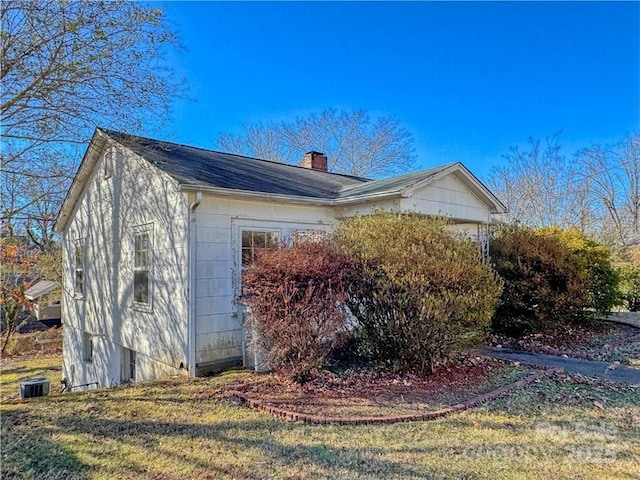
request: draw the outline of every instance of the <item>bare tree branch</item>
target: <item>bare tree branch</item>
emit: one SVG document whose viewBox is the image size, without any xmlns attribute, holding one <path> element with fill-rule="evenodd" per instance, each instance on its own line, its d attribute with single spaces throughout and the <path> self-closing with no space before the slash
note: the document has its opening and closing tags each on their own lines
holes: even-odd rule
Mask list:
<svg viewBox="0 0 640 480">
<path fill-rule="evenodd" d="M 603 210 L 606 214 L 603 226 L 611 231 L 621 246 L 628 246 L 640 240 L 640 134 L 635 133 L 619 144 L 607 147 L 597 146 L 581 151 L 577 157 L 577 161 L 582 169 L 583 180 L 590 183 L 592 187 L 589 193 L 595 208 Z"/>
<path fill-rule="evenodd" d="M 576 228 L 612 246 L 626 247 L 640 240 L 640 134 L 633 134 L 616 146 L 595 146 L 582 150 L 570 161 L 562 155 L 557 134 L 546 140 L 546 146 L 542 150 L 539 140 L 530 139 L 529 148 L 523 151 L 513 146 L 505 157 L 507 161 L 506 165 L 492 169 L 488 184 L 501 198 L 509 210 L 506 221 L 535 226 L 557 225 L 564 228 Z"/>
<path fill-rule="evenodd" d="M 4 224 L 19 223 L 36 244 L 47 244 L 51 222 L 42 222 L 42 218 L 56 212 L 75 172 L 80 158 L 75 147 L 86 144 L 97 125 L 135 132 L 152 124 L 160 125 L 167 119 L 171 101 L 185 91 L 170 70 L 163 67 L 164 56 L 168 48 L 180 47 L 177 36 L 164 19 L 162 10 L 141 3 L 122 1 L 4 0 L 0 5 L 2 32 L 0 39 L 1 67 L 0 125 L 2 140 L 0 151 L 2 218 Z"/>
<path fill-rule="evenodd" d="M 298 118 L 293 122 L 270 123 L 266 124 L 261 123 L 245 125 L 243 132 L 239 135 L 223 134 L 218 137 L 218 147 L 229 152 L 286 163 L 297 164 L 302 160 L 304 153 L 313 150 L 320 151 L 327 155 L 330 171 L 346 174 L 376 178 L 383 177 L 405 172 L 412 168 L 414 160 L 413 140 L 409 131 L 403 128 L 398 120 L 392 117 L 381 117 L 372 122 L 365 110 L 339 111 L 331 109 L 302 118 Z"/>
<path fill-rule="evenodd" d="M 578 181 L 578 172 L 574 163 L 568 161 L 561 151 L 558 132 L 548 139 L 541 146 L 541 141 L 530 138 L 528 149 L 521 150 L 513 146 L 505 157 L 507 162 L 504 166 L 493 168 L 489 177 L 488 184 L 506 204 L 509 212 L 506 220 L 511 223 L 517 222 L 528 225 L 537 226 L 555 225 L 565 228 L 578 228 L 586 232 L 592 228 L 586 192 L 587 186 Z"/>
</svg>

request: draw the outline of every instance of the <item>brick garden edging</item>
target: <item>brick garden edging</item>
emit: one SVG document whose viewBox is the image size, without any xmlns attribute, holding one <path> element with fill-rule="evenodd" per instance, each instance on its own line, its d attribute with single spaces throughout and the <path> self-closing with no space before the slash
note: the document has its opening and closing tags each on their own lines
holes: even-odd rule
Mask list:
<svg viewBox="0 0 640 480">
<path fill-rule="evenodd" d="M 514 389 L 531 383 L 545 376 L 563 372 L 564 368 L 553 368 L 534 373 L 520 380 L 469 400 L 452 406 L 419 414 L 413 414 L 378 417 L 327 417 L 297 412 L 283 408 L 273 406 L 259 400 L 253 399 L 243 393 L 236 390 L 227 392 L 232 396 L 250 408 L 262 411 L 271 414 L 279 419 L 290 422 L 300 422 L 319 425 L 324 424 L 345 425 L 390 424 L 404 422 L 434 420 L 458 412 L 472 408 L 482 403 L 496 398 Z"/>
</svg>

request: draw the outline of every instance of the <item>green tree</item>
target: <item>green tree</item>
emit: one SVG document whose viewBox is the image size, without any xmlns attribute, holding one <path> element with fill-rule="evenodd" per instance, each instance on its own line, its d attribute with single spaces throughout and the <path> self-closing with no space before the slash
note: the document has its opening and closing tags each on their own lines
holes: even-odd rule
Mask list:
<svg viewBox="0 0 640 480">
<path fill-rule="evenodd" d="M 621 298 L 629 311 L 636 312 L 640 311 L 640 266 L 625 265 L 620 270 L 620 276 Z"/>
<path fill-rule="evenodd" d="M 599 315 L 607 315 L 618 301 L 620 293 L 618 289 L 619 275 L 612 262 L 611 253 L 609 249 L 576 229 L 564 230 L 554 227 L 539 230 L 538 234 L 557 238 L 564 244 L 573 259 L 577 264 L 585 276 L 586 280 L 584 290 L 585 308 Z"/>
<path fill-rule="evenodd" d="M 503 280 L 504 288 L 492 322 L 493 330 L 518 336 L 531 331 L 540 331 L 568 322 L 581 322 L 600 314 L 607 314 L 618 300 L 618 275 L 612 264 L 609 250 L 576 230 L 562 230 L 558 228 L 532 229 L 523 227 L 505 227 L 499 231 L 490 246 L 490 255 L 494 268 Z"/>
</svg>

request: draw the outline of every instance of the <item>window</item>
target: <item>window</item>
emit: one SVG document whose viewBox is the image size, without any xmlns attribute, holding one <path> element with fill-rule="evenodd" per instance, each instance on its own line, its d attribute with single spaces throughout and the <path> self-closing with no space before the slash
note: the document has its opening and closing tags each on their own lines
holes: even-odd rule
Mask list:
<svg viewBox="0 0 640 480">
<path fill-rule="evenodd" d="M 254 260 L 257 253 L 260 250 L 277 246 L 278 240 L 278 233 L 273 231 L 253 231 L 243 230 L 242 233 L 241 260 L 241 264 L 243 268 L 249 264 Z"/>
<path fill-rule="evenodd" d="M 74 284 L 75 290 L 75 294 L 76 298 L 82 298 L 84 295 L 84 239 L 80 239 L 75 241 L 75 280 Z"/>
<path fill-rule="evenodd" d="M 134 304 L 151 305 L 151 290 L 150 286 L 152 243 L 152 233 L 151 226 L 143 226 L 138 229 L 134 236 L 134 271 L 133 300 Z"/>
<path fill-rule="evenodd" d="M 122 351 L 121 380 L 123 382 L 135 382 L 136 364 L 136 352 L 127 348 L 123 347 Z"/>
<path fill-rule="evenodd" d="M 255 258 L 257 253 L 261 250 L 277 246 L 280 237 L 281 229 L 277 227 L 273 228 L 271 223 L 267 225 L 255 225 L 253 221 L 247 220 L 242 220 L 239 224 L 232 221 L 232 246 L 234 254 L 234 265 L 232 277 L 233 291 L 235 295 L 235 299 L 232 305 L 232 315 L 236 315 L 242 291 L 242 274 L 244 270 Z"/>
<path fill-rule="evenodd" d="M 93 362 L 93 339 L 91 333 L 83 332 L 83 358 L 85 362 Z"/>
<path fill-rule="evenodd" d="M 103 174 L 105 179 L 110 178 L 112 175 L 114 167 L 114 163 L 116 151 L 115 147 L 109 147 L 105 152 L 104 156 L 103 165 Z"/>
</svg>

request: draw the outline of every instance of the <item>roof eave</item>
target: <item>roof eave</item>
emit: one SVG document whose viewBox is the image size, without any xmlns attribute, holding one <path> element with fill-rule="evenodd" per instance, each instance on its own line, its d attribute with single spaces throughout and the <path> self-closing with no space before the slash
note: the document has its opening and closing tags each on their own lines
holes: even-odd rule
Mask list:
<svg viewBox="0 0 640 480">
<path fill-rule="evenodd" d="M 282 202 L 298 204 L 310 205 L 329 206 L 333 205 L 333 199 L 282 194 L 276 194 L 250 191 L 246 190 L 232 189 L 202 185 L 194 184 L 181 184 L 178 190 L 186 192 L 194 192 L 198 191 L 215 195 L 233 197 L 239 197 L 251 200 L 257 200 L 275 202 Z"/>
<path fill-rule="evenodd" d="M 362 195 L 340 198 L 327 198 L 309 197 L 281 194 L 276 194 L 224 188 L 194 184 L 180 184 L 179 191 L 192 192 L 199 191 L 216 195 L 232 197 L 239 197 L 251 200 L 256 200 L 276 202 L 282 202 L 309 205 L 328 206 L 342 206 L 361 203 L 369 201 L 400 197 L 402 193 L 398 190 L 379 192 L 372 194 Z"/>
<path fill-rule="evenodd" d="M 402 192 L 398 189 L 394 190 L 391 190 L 361 195 L 357 195 L 340 198 L 335 199 L 333 203 L 336 206 L 344 206 L 348 205 L 357 204 L 369 201 L 383 200 L 400 197 L 402 196 Z"/>
<path fill-rule="evenodd" d="M 406 188 L 402 190 L 403 197 L 409 197 L 413 195 L 415 191 L 440 179 L 448 175 L 458 172 L 462 173 L 463 181 L 476 195 L 480 194 L 484 203 L 488 205 L 492 214 L 505 214 L 507 210 L 505 205 L 461 162 L 457 162 L 447 166 L 435 174 Z"/>
<path fill-rule="evenodd" d="M 45 295 L 55 290 L 59 286 L 57 282 L 49 281 L 40 281 L 28 289 L 23 293 L 28 300 L 32 301 Z M 37 289 L 35 288 L 41 283 L 46 283 L 46 287 Z"/>
<path fill-rule="evenodd" d="M 457 170 L 458 163 L 445 166 L 439 171 L 435 173 L 428 175 L 427 177 L 420 180 L 416 181 L 402 189 L 402 196 L 406 198 L 410 197 L 419 189 L 430 184 L 439 179 L 444 177 Z"/>
<path fill-rule="evenodd" d="M 68 191 L 54 223 L 53 230 L 58 233 L 63 233 L 66 228 L 74 210 L 77 202 L 84 190 L 98 160 L 98 153 L 108 138 L 100 129 L 96 129 L 75 175 L 71 186 Z"/>
</svg>

